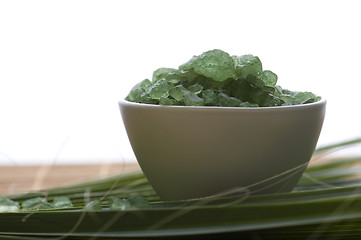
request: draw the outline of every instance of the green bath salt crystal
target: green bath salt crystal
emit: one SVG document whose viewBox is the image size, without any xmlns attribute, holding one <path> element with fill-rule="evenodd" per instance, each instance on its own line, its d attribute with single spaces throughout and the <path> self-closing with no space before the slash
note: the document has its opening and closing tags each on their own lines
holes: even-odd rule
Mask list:
<svg viewBox="0 0 361 240">
<path fill-rule="evenodd" d="M 238 78 L 245 78 L 249 75 L 255 75 L 259 74 L 262 70 L 262 64 L 259 58 L 250 54 L 246 54 L 248 55 L 236 56 L 232 56 L 234 63 L 236 73 Z"/>
<path fill-rule="evenodd" d="M 134 195 L 136 196 L 132 196 L 128 198 L 127 199 L 127 200 L 130 204 L 130 208 L 133 209 L 147 209 L 151 208 L 151 205 L 149 201 L 143 197 L 138 195 Z"/>
<path fill-rule="evenodd" d="M 90 201 L 85 207 L 85 211 L 101 211 L 102 209 L 100 202 L 97 200 L 92 200 L 94 201 Z"/>
<path fill-rule="evenodd" d="M 187 90 L 195 94 L 197 94 L 201 93 L 204 87 L 201 85 L 197 83 L 196 84 L 189 86 Z"/>
<path fill-rule="evenodd" d="M 184 96 L 185 94 L 186 88 L 182 87 L 184 86 L 179 85 L 177 86 L 176 86 L 170 89 L 169 93 L 172 98 L 178 101 L 180 101 L 184 100 Z"/>
<path fill-rule="evenodd" d="M 165 97 L 161 97 L 159 100 L 159 104 L 162 105 L 178 105 L 178 102 L 174 99 L 167 98 Z"/>
<path fill-rule="evenodd" d="M 275 87 L 278 78 L 276 74 L 271 71 L 267 70 L 265 70 L 258 74 L 257 76 L 264 84 L 264 86 L 272 88 Z"/>
<path fill-rule="evenodd" d="M 214 50 L 208 51 L 198 56 L 195 56 L 190 60 L 186 63 L 178 67 L 181 70 L 192 70 L 197 73 L 204 76 L 212 79 L 216 81 L 220 81 L 221 82 L 227 79 L 236 77 L 236 71 L 234 67 L 234 61 L 231 56 L 227 53 L 221 50 L 216 49 Z"/>
<path fill-rule="evenodd" d="M 184 92 L 184 99 L 183 99 L 186 106 L 203 106 L 205 101 L 196 94 L 190 91 L 186 90 Z"/>
<path fill-rule="evenodd" d="M 56 196 L 58 197 L 54 197 L 53 200 L 52 205 L 53 203 L 54 208 L 68 208 L 73 207 L 73 205 L 69 197 L 63 196 Z"/>
<path fill-rule="evenodd" d="M 108 201 L 109 203 L 109 208 L 112 210 L 127 210 L 131 209 L 131 203 L 126 199 L 122 199 L 118 197 L 110 197 Z"/>
<path fill-rule="evenodd" d="M 214 90 L 210 89 L 205 89 L 207 90 L 202 91 L 201 97 L 202 97 L 204 101 L 204 105 L 206 105 L 211 106 L 216 104 L 217 102 L 217 95 Z"/>
<path fill-rule="evenodd" d="M 177 82 L 179 81 L 176 76 L 175 78 L 175 73 L 179 71 L 177 69 L 169 68 L 159 68 L 153 72 L 152 82 L 154 83 L 162 79 L 167 79 L 165 80 L 173 82 Z M 173 80 L 173 81 L 170 80 L 174 79 Z"/>
<path fill-rule="evenodd" d="M 19 210 L 20 208 L 20 207 L 19 203 L 12 200 L 3 196 L 0 196 L 0 212 L 14 212 Z"/>
<path fill-rule="evenodd" d="M 127 100 L 132 101 L 141 101 L 141 97 L 144 92 L 145 92 L 147 88 L 151 86 L 153 84 L 147 79 L 146 79 L 141 82 L 135 85 L 132 89 L 130 93 L 129 94 L 128 93 Z"/>
<path fill-rule="evenodd" d="M 159 99 L 163 97 L 168 97 L 169 95 L 169 90 L 170 90 L 172 86 L 164 79 L 161 79 L 149 87 L 148 91 L 149 95 L 152 99 Z"/>
<path fill-rule="evenodd" d="M 129 210 L 136 210 L 147 209 L 151 208 L 151 205 L 149 201 L 143 197 L 138 195 L 136 195 L 130 197 L 126 199 L 113 196 L 108 199 L 109 208 L 112 210 L 118 210 L 122 211 Z"/>
<path fill-rule="evenodd" d="M 220 104 L 220 106 L 227 107 L 240 107 L 240 106 L 242 103 L 242 101 L 236 98 L 228 96 L 227 94 L 221 93 L 219 94 L 218 95 L 218 101 Z"/>
<path fill-rule="evenodd" d="M 27 210 L 32 210 L 47 209 L 51 209 L 55 207 L 51 204 L 52 203 L 47 202 L 46 198 L 42 197 L 36 197 L 34 198 L 28 199 L 23 202 L 22 203 L 22 209 Z"/>
</svg>

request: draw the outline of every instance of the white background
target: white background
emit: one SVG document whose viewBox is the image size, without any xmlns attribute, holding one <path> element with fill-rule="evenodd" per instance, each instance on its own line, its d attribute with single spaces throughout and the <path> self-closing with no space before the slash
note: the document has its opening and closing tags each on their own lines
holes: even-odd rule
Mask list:
<svg viewBox="0 0 361 240">
<path fill-rule="evenodd" d="M 98 163 L 104 161 L 135 161 L 123 126 L 118 107 L 118 100 L 124 98 L 133 85 L 146 78 L 150 78 L 154 69 L 161 67 L 176 67 L 192 57 L 210 49 L 219 48 L 233 55 L 253 54 L 259 56 L 265 68 L 274 71 L 279 77 L 278 85 L 291 90 L 313 91 L 328 99 L 327 115 L 318 145 L 323 145 L 361 136 L 359 107 L 361 86 L 360 66 L 361 46 L 360 28 L 361 16 L 358 1 L 319 1 L 313 0 L 289 1 L 210 1 L 188 0 L 176 1 L 141 0 L 123 1 L 0 1 L 0 164 L 87 163 Z"/>
</svg>

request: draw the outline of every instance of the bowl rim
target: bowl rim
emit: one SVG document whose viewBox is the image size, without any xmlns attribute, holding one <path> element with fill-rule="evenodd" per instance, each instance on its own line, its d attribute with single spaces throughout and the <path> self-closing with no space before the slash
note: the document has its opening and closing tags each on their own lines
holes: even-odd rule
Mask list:
<svg viewBox="0 0 361 240">
<path fill-rule="evenodd" d="M 305 108 L 315 107 L 319 105 L 325 105 L 327 102 L 327 100 L 322 98 L 318 101 L 312 103 L 293 105 L 280 106 L 266 107 L 232 107 L 210 106 L 191 106 L 169 105 L 162 105 L 152 104 L 133 102 L 123 99 L 119 100 L 118 103 L 120 105 L 127 105 L 136 107 L 149 108 L 172 109 L 186 109 L 203 110 L 207 109 L 212 110 L 235 110 L 242 111 L 240 110 L 254 111 L 277 110 L 281 110 L 285 109 L 293 110 Z"/>
</svg>

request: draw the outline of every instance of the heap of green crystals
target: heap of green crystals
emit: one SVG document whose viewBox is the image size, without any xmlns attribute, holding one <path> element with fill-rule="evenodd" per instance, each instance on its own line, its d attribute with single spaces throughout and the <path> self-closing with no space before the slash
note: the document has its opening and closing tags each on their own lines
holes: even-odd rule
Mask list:
<svg viewBox="0 0 361 240">
<path fill-rule="evenodd" d="M 295 92 L 284 89 L 277 85 L 277 75 L 271 71 L 262 69 L 262 64 L 259 58 L 253 55 L 231 56 L 227 53 L 221 50 L 215 49 L 193 57 L 187 62 L 177 69 L 169 68 L 160 68 L 153 72 L 152 80 L 146 79 L 134 86 L 126 98 L 127 101 L 150 104 L 192 106 L 211 106 L 234 107 L 266 107 L 292 105 L 304 104 L 319 101 L 321 98 L 310 92 Z"/>
</svg>

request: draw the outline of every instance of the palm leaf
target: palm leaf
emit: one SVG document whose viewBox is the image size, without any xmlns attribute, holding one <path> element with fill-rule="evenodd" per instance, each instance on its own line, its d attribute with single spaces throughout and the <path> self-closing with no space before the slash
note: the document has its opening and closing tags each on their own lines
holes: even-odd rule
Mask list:
<svg viewBox="0 0 361 240">
<path fill-rule="evenodd" d="M 309 166 L 293 192 L 284 194 L 277 194 L 257 196 L 240 195 L 234 196 L 223 196 L 185 201 L 161 202 L 141 172 L 93 181 L 63 188 L 59 188 L 8 197 L 20 202 L 26 199 L 38 196 L 45 196 L 50 200 L 56 196 L 67 196 L 71 198 L 75 206 L 71 209 L 56 209 L 8 213 L 0 213 L 0 239 L 130 239 L 158 238 L 163 239 L 210 239 L 236 237 L 240 239 L 313 239 L 328 238 L 337 239 L 342 238 L 361 239 L 361 177 L 358 173 L 361 165 L 361 155 L 352 157 L 338 158 L 331 161 L 317 161 Z M 142 195 L 152 203 L 152 209 L 120 211 L 107 210 L 109 196 L 129 197 L 133 195 Z M 328 152 L 360 143 L 361 139 L 354 140 L 320 148 L 315 153 L 315 160 Z M 85 203 L 95 199 L 99 200 L 103 206 L 103 211 L 88 211 L 84 210 Z"/>
</svg>

